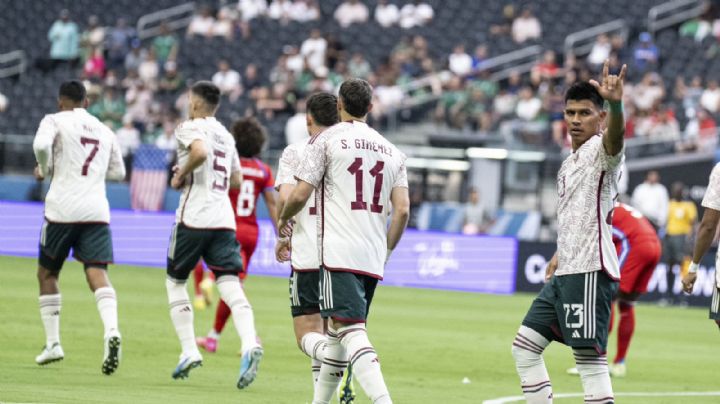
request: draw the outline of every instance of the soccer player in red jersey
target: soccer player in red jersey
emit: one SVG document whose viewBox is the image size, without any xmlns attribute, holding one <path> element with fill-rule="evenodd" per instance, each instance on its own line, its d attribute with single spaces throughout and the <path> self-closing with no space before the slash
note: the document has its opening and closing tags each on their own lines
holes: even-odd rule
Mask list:
<svg viewBox="0 0 720 404">
<path fill-rule="evenodd" d="M 240 274 L 240 279 L 244 280 L 247 275 L 250 261 L 257 245 L 259 230 L 256 214 L 256 203 L 261 193 L 266 202 L 273 226 L 276 227 L 277 217 L 273 175 L 269 166 L 257 158 L 261 151 L 267 138 L 265 129 L 255 118 L 244 118 L 235 122 L 232 128 L 232 133 L 236 140 L 237 148 L 240 152 L 240 164 L 243 178 L 240 189 L 230 189 L 229 195 L 236 218 L 237 230 L 236 237 L 241 247 L 241 256 L 243 264 L 243 270 Z M 206 337 L 197 338 L 197 344 L 208 352 L 215 352 L 220 335 L 231 313 L 230 309 L 224 301 L 220 300 L 216 312 L 214 325 Z M 200 261 L 195 269 L 195 274 L 200 273 L 202 279 L 203 266 Z M 196 291 L 198 281 L 196 276 Z"/>
</svg>

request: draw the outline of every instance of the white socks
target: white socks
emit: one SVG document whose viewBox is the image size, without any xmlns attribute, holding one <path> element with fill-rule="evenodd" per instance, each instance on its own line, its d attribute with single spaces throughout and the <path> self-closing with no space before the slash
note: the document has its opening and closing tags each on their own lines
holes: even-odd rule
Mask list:
<svg viewBox="0 0 720 404">
<path fill-rule="evenodd" d="M 104 337 L 115 336 L 119 335 L 118 325 L 117 304 L 116 291 L 111 287 L 103 287 L 96 289 L 95 294 L 94 292 L 99 313 L 104 326 Z"/>
<path fill-rule="evenodd" d="M 593 349 L 573 349 L 577 367 L 582 383 L 586 402 L 598 403 L 602 404 L 615 402 L 610 378 L 608 370 L 607 359 L 605 355 L 600 355 Z"/>
<path fill-rule="evenodd" d="M 239 278 L 235 275 L 224 275 L 216 278 L 216 284 L 222 299 L 231 309 L 233 321 L 242 343 L 242 349 L 243 354 L 255 347 L 259 346 L 254 321 L 254 317 L 251 305 L 246 297 L 241 285 Z"/>
<path fill-rule="evenodd" d="M 552 403 L 552 389 L 548 373 L 541 354 L 550 342 L 537 332 L 525 326 L 521 326 L 513 342 L 512 353 L 516 363 L 517 372 L 520 377 L 522 390 L 528 404 L 541 404 Z"/>
<path fill-rule="evenodd" d="M 48 349 L 54 344 L 60 342 L 59 333 L 59 326 L 61 303 L 61 295 L 59 294 L 45 295 L 40 295 L 39 298 L 40 313 L 46 335 L 46 345 Z"/>
<path fill-rule="evenodd" d="M 311 358 L 311 367 L 314 384 L 316 384 L 319 376 L 322 362 L 325 357 L 325 352 L 327 345 L 327 338 L 325 335 L 315 332 L 308 332 L 301 338 L 301 351 Z"/>
<path fill-rule="evenodd" d="M 347 354 L 340 342 L 335 331 L 331 327 L 328 331 L 327 346 L 326 344 L 325 354 L 317 381 L 315 385 L 313 404 L 328 404 L 342 379 L 343 373 L 347 367 Z"/>
<path fill-rule="evenodd" d="M 342 345 L 346 351 L 356 379 L 374 404 L 391 404 L 392 402 L 381 371 L 379 360 L 375 351 L 367 336 L 365 324 L 355 324 L 338 329 L 338 337 Z"/>
<path fill-rule="evenodd" d="M 192 306 L 186 288 L 185 283 L 176 283 L 170 279 L 166 279 L 166 286 L 170 310 L 170 316 L 181 344 L 182 352 L 182 356 L 200 355 L 195 339 L 194 326 L 194 318 Z"/>
</svg>

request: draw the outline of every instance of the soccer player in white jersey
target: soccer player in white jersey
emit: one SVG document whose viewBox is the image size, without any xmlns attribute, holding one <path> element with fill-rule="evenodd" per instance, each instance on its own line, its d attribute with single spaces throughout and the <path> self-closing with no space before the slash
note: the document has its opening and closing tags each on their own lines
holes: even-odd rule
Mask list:
<svg viewBox="0 0 720 404">
<path fill-rule="evenodd" d="M 383 378 L 377 354 L 368 338 L 365 324 L 377 283 L 382 279 L 385 263 L 404 232 L 409 216 L 409 202 L 405 155 L 364 121 L 371 108 L 372 88 L 365 80 L 350 79 L 341 84 L 338 100 L 338 111 L 342 122 L 313 137 L 306 146 L 299 167 L 296 171 L 297 185 L 287 200 L 277 226 L 281 230 L 304 206 L 314 191 L 319 192 L 318 244 L 320 268 L 320 305 L 322 317 L 328 317 L 328 343 L 315 391 L 313 404 L 329 403 L 349 361 L 356 378 L 373 403 L 383 404 L 392 402 Z M 388 229 L 387 219 L 390 214 L 392 218 Z"/>
<path fill-rule="evenodd" d="M 624 154 L 624 119 L 622 105 L 623 88 L 626 66 L 622 67 L 619 75 L 610 75 L 607 60 L 603 68 L 601 84 L 595 81 L 574 83 L 566 92 L 564 116 L 572 142 L 572 153 L 563 162 L 557 177 L 558 201 L 558 250 L 546 268 L 546 283 L 527 313 L 512 345 L 512 350 L 524 395 L 528 403 L 551 403 L 553 397 L 551 384 L 542 356 L 543 351 L 553 339 L 572 347 L 584 391 L 585 403 L 614 403 L 614 397 L 607 365 L 606 351 L 611 304 L 618 287 L 619 267 L 611 229 L 612 211 L 617 193 L 617 176 Z M 607 118 L 607 128 L 603 134 L 601 127 Z M 603 110 L 604 100 L 609 104 L 609 111 Z"/>
<path fill-rule="evenodd" d="M 179 125 L 175 132 L 178 144 L 178 165 L 171 180 L 171 186 L 182 191 L 168 251 L 166 286 L 170 308 L 170 315 L 180 341 L 182 349 L 179 362 L 171 376 L 176 379 L 188 377 L 190 370 L 202 364 L 202 357 L 196 344 L 193 320 L 193 311 L 185 284 L 190 273 L 201 257 L 215 274 L 217 286 L 221 297 L 231 309 L 233 320 L 242 342 L 242 359 L 237 388 L 246 388 L 255 378 L 263 351 L 257 340 L 252 309 L 240 283 L 238 275 L 242 268 L 239 246 L 235 236 L 236 224 L 228 192 L 229 187 L 240 188 L 242 177 L 235 139 L 214 116 L 220 101 L 220 91 L 212 82 L 200 81 L 192 85 L 189 97 L 189 120 Z"/>
<path fill-rule="evenodd" d="M 46 115 L 40 124 L 32 146 L 38 163 L 34 175 L 40 180 L 51 176 L 51 184 L 45 200 L 45 219 L 40 236 L 38 277 L 40 292 L 40 312 L 46 335 L 46 345 L 35 361 L 42 366 L 64 358 L 59 336 L 59 323 L 61 300 L 58 282 L 60 270 L 71 249 L 75 258 L 84 264 L 87 282 L 94 294 L 104 329 L 104 356 L 101 369 L 104 374 L 111 375 L 119 367 L 121 338 L 118 326 L 116 293 L 107 276 L 107 265 L 113 261 L 112 240 L 109 226 L 110 214 L 105 187 L 105 180 L 122 180 L 126 174 L 119 145 L 113 132 L 84 109 L 87 105 L 85 88 L 81 82 L 74 80 L 62 83 L 59 90 L 58 104 L 60 112 Z"/>
<path fill-rule="evenodd" d="M 291 260 L 290 295 L 291 312 L 297 344 L 301 351 L 311 358 L 311 366 L 314 382 L 317 381 L 327 342 L 325 330 L 327 324 L 320 315 L 319 287 L 319 263 L 317 245 L 317 207 L 314 191 L 309 201 L 294 218 L 291 237 L 286 237 L 276 244 L 276 251 L 279 262 Z M 294 189 L 297 182 L 294 175 L 301 162 L 301 157 L 309 139 L 305 139 L 285 147 L 280 159 L 275 186 L 279 193 L 278 214 L 282 212 L 285 202 Z M 307 101 L 307 126 L 309 134 L 312 138 L 338 122 L 337 97 L 327 93 L 317 93 L 310 96 Z M 292 254 L 288 258 L 288 248 L 292 248 Z"/>
<path fill-rule="evenodd" d="M 694 248 L 692 261 L 689 267 L 688 273 L 682 278 L 683 289 L 685 293 L 692 293 L 697 277 L 697 272 L 700 262 L 709 249 L 714 239 L 720 220 L 720 162 L 712 170 L 707 188 L 701 204 L 705 208 L 702 219 L 697 231 Z M 715 321 L 720 328 L 720 272 L 718 263 L 720 262 L 720 252 L 716 255 L 715 286 L 712 297 L 709 318 Z"/>
</svg>

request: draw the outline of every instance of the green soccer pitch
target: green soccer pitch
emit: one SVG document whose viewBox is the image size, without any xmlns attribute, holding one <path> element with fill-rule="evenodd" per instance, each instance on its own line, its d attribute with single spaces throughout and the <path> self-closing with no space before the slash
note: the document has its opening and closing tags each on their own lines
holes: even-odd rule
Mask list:
<svg viewBox="0 0 720 404">
<path fill-rule="evenodd" d="M 256 381 L 242 392 L 235 387 L 239 363 L 239 340 L 230 321 L 215 354 L 204 354 L 204 366 L 193 371 L 187 380 L 173 381 L 170 375 L 177 362 L 180 348 L 168 314 L 163 269 L 112 265 L 110 275 L 118 294 L 120 327 L 123 337 L 123 359 L 117 372 L 111 376 L 101 374 L 102 330 L 93 295 L 89 292 L 80 266 L 74 262 L 66 263 L 60 279 L 62 297 L 61 340 L 66 360 L 40 368 L 33 360 L 44 344 L 44 334 L 38 311 L 35 259 L 0 257 L 0 402 L 25 403 L 309 403 L 312 398 L 310 361 L 296 348 L 288 306 L 288 285 L 286 279 L 249 276 L 245 288 L 254 308 L 257 326 L 266 352 Z M 521 394 L 510 351 L 512 339 L 531 301 L 532 295 L 500 296 L 389 287 L 379 287 L 369 321 L 370 336 L 380 357 L 385 378 L 395 403 L 451 404 L 474 403 Z M 707 317 L 707 310 L 668 308 L 638 305 L 636 333 L 628 357 L 628 378 L 614 381 L 615 393 L 704 392 L 719 390 L 717 382 L 720 371 L 720 331 Z M 544 354 L 556 394 L 581 392 L 580 380 L 563 372 L 574 364 L 569 349 L 554 343 Z M 720 397 L 646 397 L 617 395 L 617 403 L 718 403 Z M 213 323 L 213 308 L 195 312 L 196 335 L 204 335 Z M 357 404 L 369 402 L 356 384 Z M 556 402 L 579 402 L 579 398 L 558 398 Z M 614 334 L 609 357 L 614 353 Z"/>
</svg>

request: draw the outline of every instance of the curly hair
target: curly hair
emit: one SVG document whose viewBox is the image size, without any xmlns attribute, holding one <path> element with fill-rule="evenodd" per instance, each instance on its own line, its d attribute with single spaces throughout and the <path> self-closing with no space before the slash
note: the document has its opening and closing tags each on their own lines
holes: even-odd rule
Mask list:
<svg viewBox="0 0 720 404">
<path fill-rule="evenodd" d="M 240 157 L 254 157 L 260 154 L 267 139 L 267 133 L 265 127 L 252 117 L 239 119 L 232 125 L 232 133 L 236 143 L 236 148 Z"/>
</svg>

